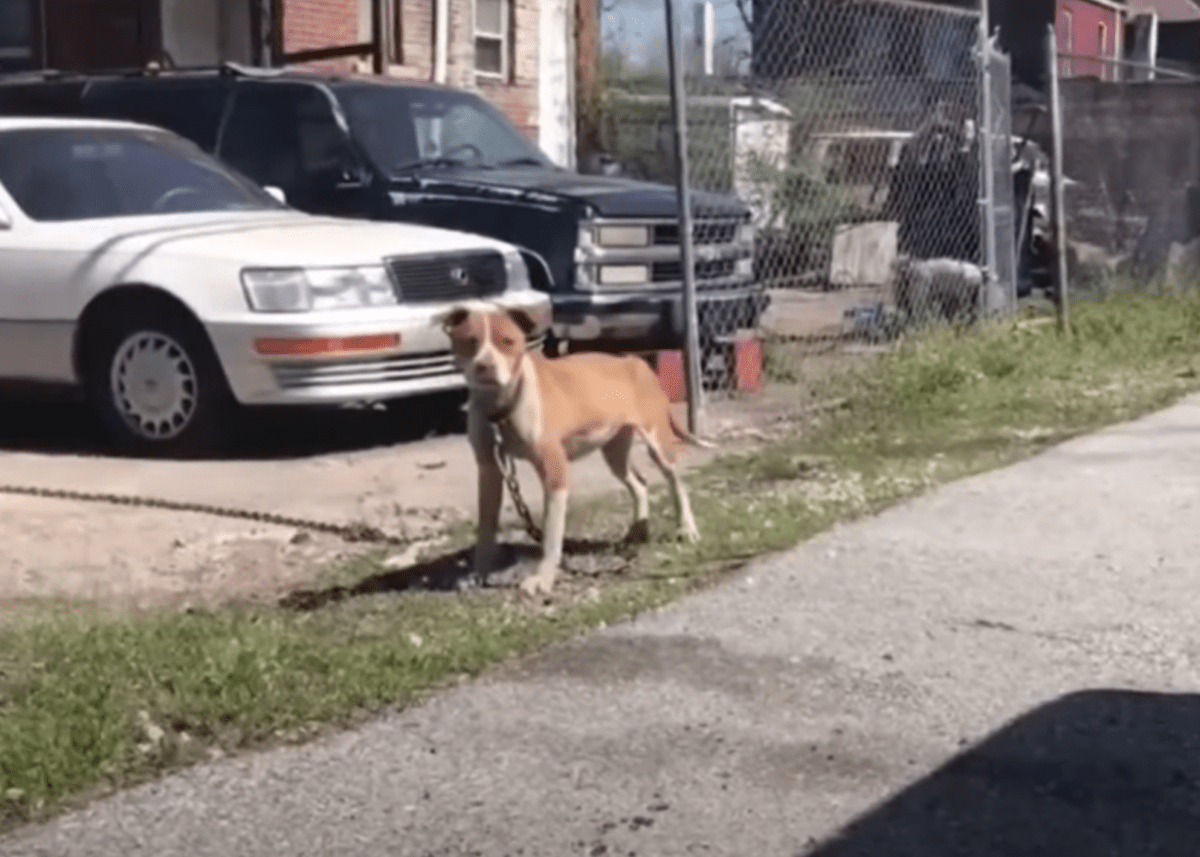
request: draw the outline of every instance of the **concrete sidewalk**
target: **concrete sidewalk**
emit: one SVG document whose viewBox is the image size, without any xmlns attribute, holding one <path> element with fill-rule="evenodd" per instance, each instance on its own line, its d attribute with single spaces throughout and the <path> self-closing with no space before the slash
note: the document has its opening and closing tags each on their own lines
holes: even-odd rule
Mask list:
<svg viewBox="0 0 1200 857">
<path fill-rule="evenodd" d="M 1166 411 L 1059 447 L 1020 465 L 958 483 L 869 520 L 837 529 L 747 571 L 734 582 L 652 615 L 497 671 L 484 679 L 330 740 L 200 766 L 0 841 L 3 855 L 414 855 L 744 855 L 750 857 L 882 855 L 1162 855 L 1192 857 L 1200 851 L 1200 728 L 1200 640 L 1196 632 L 1200 585 L 1200 398 Z"/>
</svg>

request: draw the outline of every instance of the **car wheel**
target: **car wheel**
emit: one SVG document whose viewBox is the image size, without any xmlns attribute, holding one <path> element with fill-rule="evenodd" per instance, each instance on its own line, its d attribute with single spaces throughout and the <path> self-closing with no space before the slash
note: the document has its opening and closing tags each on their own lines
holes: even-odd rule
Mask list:
<svg viewBox="0 0 1200 857">
<path fill-rule="evenodd" d="M 152 310 L 139 308 L 107 314 L 90 333 L 86 367 L 88 395 L 111 439 L 126 452 L 158 456 L 190 456 L 219 452 L 229 440 L 234 403 L 223 372 L 204 331 L 197 322 L 175 307 L 156 307 Z"/>
</svg>

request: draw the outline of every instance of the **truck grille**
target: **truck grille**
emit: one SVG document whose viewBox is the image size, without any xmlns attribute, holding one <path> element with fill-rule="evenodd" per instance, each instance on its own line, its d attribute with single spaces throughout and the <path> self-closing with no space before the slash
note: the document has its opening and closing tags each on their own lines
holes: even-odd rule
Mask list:
<svg viewBox="0 0 1200 857">
<path fill-rule="evenodd" d="M 694 244 L 728 244 L 736 240 L 739 222 L 735 220 L 704 220 L 694 222 L 692 231 Z M 653 240 L 655 245 L 679 245 L 679 229 L 676 223 L 657 224 L 654 228 Z"/>
<path fill-rule="evenodd" d="M 453 255 L 441 254 L 434 255 L 391 257 L 384 260 L 392 279 L 397 298 L 406 302 L 422 302 L 447 301 L 495 296 L 504 293 L 507 284 L 504 260 L 500 253 L 492 251 Z"/>
<path fill-rule="evenodd" d="M 695 276 L 697 280 L 702 280 L 729 277 L 733 275 L 735 268 L 735 259 L 698 262 L 695 266 Z M 653 262 L 652 271 L 652 281 L 657 282 L 667 282 L 678 281 L 682 279 L 682 263 L 678 261 Z"/>
</svg>

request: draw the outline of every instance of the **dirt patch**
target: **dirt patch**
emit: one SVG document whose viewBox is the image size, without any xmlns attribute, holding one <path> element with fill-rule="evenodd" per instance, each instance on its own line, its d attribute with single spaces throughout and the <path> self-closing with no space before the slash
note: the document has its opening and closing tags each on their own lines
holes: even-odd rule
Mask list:
<svg viewBox="0 0 1200 857">
<path fill-rule="evenodd" d="M 0 535 L 6 547 L 0 566 L 0 609 L 23 602 L 64 599 L 122 607 L 189 606 L 248 600 L 275 600 L 302 587 L 318 584 L 322 569 L 379 546 L 346 543 L 337 537 L 252 521 L 190 513 L 0 494 Z M 474 518 L 476 468 L 464 437 L 449 432 L 385 445 L 386 430 L 360 416 L 320 423 L 332 440 L 315 453 L 269 456 L 248 454 L 226 461 L 164 461 L 127 459 L 77 453 L 70 442 L 58 438 L 48 451 L 32 451 L 36 444 L 7 444 L 21 451 L 0 452 L 4 483 L 159 498 L 342 523 L 363 523 L 405 538 L 422 539 Z M 721 442 L 721 451 L 743 449 L 788 429 L 805 406 L 793 388 L 778 389 L 747 398 L 712 403 L 707 433 Z M 579 498 L 621 490 L 598 455 L 572 466 L 573 497 Z M 536 515 L 542 494 L 529 467 L 519 466 L 520 484 Z M 689 451 L 687 467 L 711 460 L 714 452 Z M 502 516 L 511 527 L 517 525 L 515 511 L 507 497 Z M 657 481 L 658 473 L 641 450 L 643 471 Z M 366 439 L 357 445 L 343 435 L 356 432 Z M 404 550 L 396 548 L 394 565 L 405 563 Z"/>
</svg>

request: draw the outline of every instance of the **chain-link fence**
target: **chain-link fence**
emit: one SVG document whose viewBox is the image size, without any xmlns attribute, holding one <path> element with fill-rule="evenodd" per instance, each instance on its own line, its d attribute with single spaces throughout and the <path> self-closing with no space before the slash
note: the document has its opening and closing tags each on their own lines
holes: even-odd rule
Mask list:
<svg viewBox="0 0 1200 857">
<path fill-rule="evenodd" d="M 680 34 L 685 80 L 690 188 L 692 192 L 702 377 L 710 398 L 799 382 L 835 358 L 885 347 L 905 332 L 934 322 L 970 324 L 986 313 L 1011 308 L 1016 298 L 1020 208 L 1013 191 L 1008 59 L 984 41 L 977 4 L 869 0 L 674 0 L 684 19 Z M 675 183 L 665 37 L 646 32 L 662 4 L 641 5 L 640 26 L 630 26 L 629 0 L 612 0 L 604 10 L 606 47 L 597 132 L 601 147 L 635 177 Z M 754 227 L 753 260 L 742 283 L 730 284 L 738 252 L 722 243 L 730 199 L 747 212 Z M 980 125 L 993 133 L 990 157 L 980 143 Z"/>
<path fill-rule="evenodd" d="M 1063 187 L 1067 273 L 1071 291 L 1083 299 L 1115 291 L 1192 287 L 1200 278 L 1200 137 L 1195 116 L 1200 115 L 1200 77 L 1174 66 L 1101 59 L 1060 50 L 1058 60 L 1063 159 Z M 1048 152 L 1052 137 L 1049 102 L 1035 97 L 1014 106 L 1015 125 L 1034 128 L 1030 136 Z"/>
</svg>

